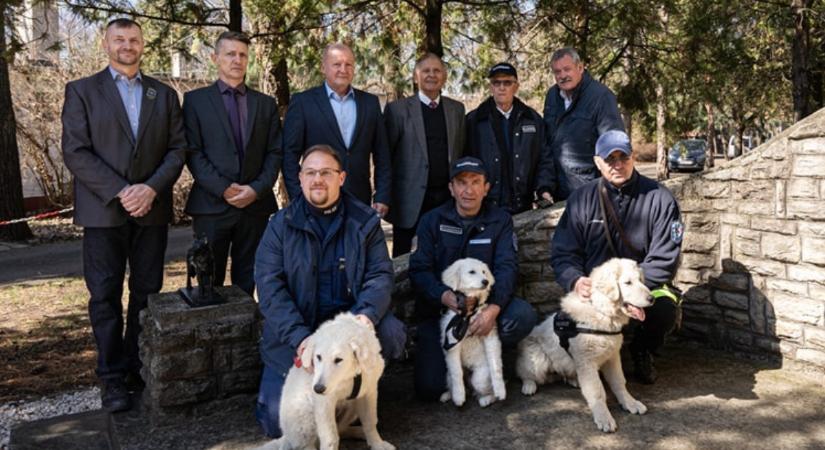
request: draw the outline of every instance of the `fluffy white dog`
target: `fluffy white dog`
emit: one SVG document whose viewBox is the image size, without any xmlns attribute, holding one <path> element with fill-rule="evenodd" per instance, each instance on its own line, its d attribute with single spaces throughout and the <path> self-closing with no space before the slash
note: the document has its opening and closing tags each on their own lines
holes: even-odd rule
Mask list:
<svg viewBox="0 0 825 450">
<path fill-rule="evenodd" d="M 643 321 L 645 317 L 644 308 L 653 304 L 649 289 L 644 285 L 642 272 L 634 260 L 614 258 L 595 268 L 590 275 L 593 282 L 590 301 L 580 298 L 574 291 L 567 294 L 561 301 L 561 309 L 567 316 L 557 313 L 552 315 L 539 325 L 520 343 L 516 370 L 523 383 L 521 392 L 526 395 L 535 394 L 538 384 L 553 381 L 558 375 L 571 384 L 580 386 L 598 428 L 605 432 L 614 432 L 617 426 L 607 407 L 605 390 L 599 377 L 600 370 L 617 399 L 624 409 L 634 414 L 643 414 L 648 410 L 643 404 L 632 397 L 626 388 L 626 382 L 621 366 L 620 351 L 622 343 L 622 327 L 628 323 L 631 317 Z M 565 350 L 562 346 L 566 339 L 570 346 Z"/>
<path fill-rule="evenodd" d="M 359 321 L 351 313 L 343 313 L 322 325 L 309 338 L 301 357 L 301 367 L 313 367 L 313 374 L 308 373 L 305 369 L 293 366 L 290 370 L 285 381 L 280 406 L 280 426 L 284 436 L 265 445 L 262 449 L 311 449 L 320 448 L 325 450 L 338 449 L 340 436 L 365 439 L 372 450 L 394 450 L 395 446 L 381 439 L 377 431 L 377 413 L 378 381 L 383 372 L 385 364 L 380 354 L 380 345 L 373 328 Z M 361 427 L 350 426 L 356 418 L 360 419 Z"/>
<path fill-rule="evenodd" d="M 471 383 L 478 397 L 479 404 L 484 408 L 497 400 L 505 400 L 506 392 L 502 369 L 501 344 L 495 327 L 487 336 L 465 336 L 458 340 L 449 325 L 457 316 L 456 312 L 449 310 L 441 318 L 441 334 L 448 372 L 447 380 L 448 390 L 441 397 L 442 402 L 452 401 L 457 406 L 463 405 L 466 399 L 463 372 L 464 367 L 472 370 Z M 470 313 L 470 321 L 486 306 L 486 302 L 495 280 L 486 264 L 472 257 L 454 261 L 442 274 L 442 281 L 454 291 L 467 297 L 474 297 L 478 299 L 475 309 Z M 460 321 L 462 317 L 458 317 L 454 323 Z"/>
</svg>

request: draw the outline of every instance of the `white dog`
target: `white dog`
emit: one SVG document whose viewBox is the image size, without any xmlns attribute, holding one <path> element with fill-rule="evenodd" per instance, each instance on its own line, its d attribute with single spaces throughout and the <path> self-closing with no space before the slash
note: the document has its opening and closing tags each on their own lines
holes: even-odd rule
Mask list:
<svg viewBox="0 0 825 450">
<path fill-rule="evenodd" d="M 483 408 L 497 400 L 503 400 L 507 397 L 502 368 L 501 344 L 495 327 L 487 336 L 466 336 L 457 341 L 448 325 L 457 315 L 453 310 L 448 310 L 441 319 L 440 326 L 448 373 L 447 379 L 448 391 L 441 396 L 442 403 L 452 400 L 455 405 L 460 406 L 464 404 L 466 397 L 463 375 L 464 366 L 472 371 L 471 383 L 479 399 L 479 403 Z M 442 273 L 442 281 L 455 292 L 478 299 L 474 312 L 469 312 L 471 322 L 486 305 L 487 299 L 495 280 L 486 264 L 473 258 L 465 258 L 454 262 Z"/>
<path fill-rule="evenodd" d="M 320 439 L 320 448 L 326 450 L 339 448 L 339 436 L 365 439 L 372 450 L 395 450 L 393 445 L 381 439 L 377 431 L 377 393 L 378 381 L 384 371 L 384 362 L 380 354 L 380 345 L 372 327 L 359 321 L 351 313 L 343 313 L 322 325 L 309 338 L 301 357 L 301 368 L 292 366 L 285 381 L 280 406 L 280 426 L 283 433 L 282 437 L 265 445 L 262 449 L 316 449 Z M 356 418 L 360 419 L 361 427 L 350 426 Z M 313 373 L 308 373 L 304 367 L 313 367 Z"/>
<path fill-rule="evenodd" d="M 593 270 L 590 276 L 593 282 L 590 300 L 581 299 L 574 291 L 567 294 L 561 301 L 561 309 L 568 317 L 555 313 L 534 329 L 520 344 L 516 370 L 523 383 L 521 392 L 527 396 L 536 393 L 537 385 L 554 380 L 556 373 L 571 384 L 580 386 L 598 428 L 606 433 L 616 431 L 616 422 L 607 408 L 605 391 L 599 376 L 599 369 L 622 407 L 633 414 L 644 414 L 648 408 L 632 397 L 626 388 L 626 382 L 621 366 L 620 351 L 622 343 L 622 327 L 628 323 L 631 317 L 643 321 L 645 317 L 644 308 L 653 304 L 649 289 L 644 285 L 642 272 L 635 261 L 627 259 L 611 259 Z M 566 351 L 562 346 L 565 342 L 564 335 L 568 337 L 569 347 Z"/>
</svg>

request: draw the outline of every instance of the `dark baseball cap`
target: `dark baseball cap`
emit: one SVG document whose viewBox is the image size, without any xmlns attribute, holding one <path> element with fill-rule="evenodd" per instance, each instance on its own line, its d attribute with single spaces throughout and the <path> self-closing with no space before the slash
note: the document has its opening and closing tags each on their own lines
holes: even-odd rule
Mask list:
<svg viewBox="0 0 825 450">
<path fill-rule="evenodd" d="M 491 67 L 488 74 L 488 78 L 492 78 L 497 75 L 510 75 L 518 79 L 516 68 L 512 65 L 506 62 L 501 62 Z"/>
<path fill-rule="evenodd" d="M 457 160 L 452 166 L 450 172 L 450 180 L 454 179 L 458 175 L 464 172 L 468 172 L 481 174 L 487 177 L 486 171 L 483 162 L 477 158 L 473 157 L 464 157 Z"/>
<path fill-rule="evenodd" d="M 609 130 L 600 136 L 597 141 L 595 146 L 596 156 L 606 159 L 613 151 L 620 151 L 626 155 L 630 155 L 632 151 L 630 140 L 628 136 L 625 132 L 618 130 Z"/>
</svg>

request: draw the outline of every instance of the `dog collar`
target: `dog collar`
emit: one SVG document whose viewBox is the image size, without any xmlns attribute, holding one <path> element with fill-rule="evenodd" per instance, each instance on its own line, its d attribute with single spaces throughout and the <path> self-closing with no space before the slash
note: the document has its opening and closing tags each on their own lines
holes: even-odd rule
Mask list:
<svg viewBox="0 0 825 450">
<path fill-rule="evenodd" d="M 478 306 L 471 311 L 466 311 L 466 295 L 459 291 L 454 291 L 458 301 L 458 305 L 460 312 L 452 318 L 446 327 L 443 346 L 444 350 L 449 350 L 460 342 L 465 336 L 469 328 L 470 318 L 479 310 Z M 452 336 L 452 342 L 450 342 Z"/>
<path fill-rule="evenodd" d="M 358 373 L 354 378 L 352 391 L 347 399 L 350 400 L 355 399 L 358 395 L 359 394 L 362 382 L 362 377 L 361 373 Z"/>
</svg>

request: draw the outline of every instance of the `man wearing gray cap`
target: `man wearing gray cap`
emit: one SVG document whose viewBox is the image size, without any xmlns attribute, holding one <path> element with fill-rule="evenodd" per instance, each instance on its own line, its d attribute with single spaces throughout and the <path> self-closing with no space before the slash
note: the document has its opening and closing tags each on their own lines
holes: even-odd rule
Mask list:
<svg viewBox="0 0 825 450">
<path fill-rule="evenodd" d="M 590 298 L 592 283 L 587 276 L 593 268 L 613 257 L 629 258 L 638 262 L 644 274 L 644 280 L 656 300 L 653 306 L 647 308 L 645 321 L 641 323 L 633 321 L 637 331 L 630 346 L 637 380 L 650 385 L 656 378 L 652 356 L 663 343 L 666 336 L 676 328 L 681 314 L 681 296 L 670 284 L 677 269 L 684 230 L 677 202 L 670 191 L 655 181 L 641 175 L 635 170 L 629 138 L 623 131 L 611 130 L 598 137 L 594 162 L 603 176 L 574 191 L 568 199 L 566 208 L 553 235 L 551 261 L 557 282 L 567 291 L 576 291 L 581 297 Z"/>
<path fill-rule="evenodd" d="M 552 154 L 545 141 L 543 124 L 541 116 L 515 96 L 519 87 L 517 72 L 513 65 L 504 62 L 493 65 L 488 74 L 491 96 L 467 115 L 467 145 L 465 154 L 481 159 L 488 171 L 491 188 L 486 200 L 513 214 L 532 209 L 535 200 L 553 201 L 550 192 L 555 191 L 555 177 Z"/>
<path fill-rule="evenodd" d="M 463 257 L 475 258 L 487 264 L 495 279 L 486 307 L 475 316 L 468 329 L 467 335 L 486 336 L 496 325 L 503 347 L 512 348 L 532 330 L 537 320 L 537 316 L 531 305 L 524 300 L 513 297 L 518 271 L 517 247 L 512 218 L 506 211 L 483 201 L 490 189 L 483 163 L 477 158 L 463 157 L 451 166 L 449 188 L 453 199 L 421 217 L 409 262 L 409 275 L 412 286 L 417 292 L 415 311 L 418 320 L 414 379 L 416 395 L 423 400 L 437 400 L 446 390 L 446 364 L 439 327 L 440 312 L 443 308 L 460 309 L 456 294 L 441 281 L 441 274 L 450 264 Z"/>
</svg>

